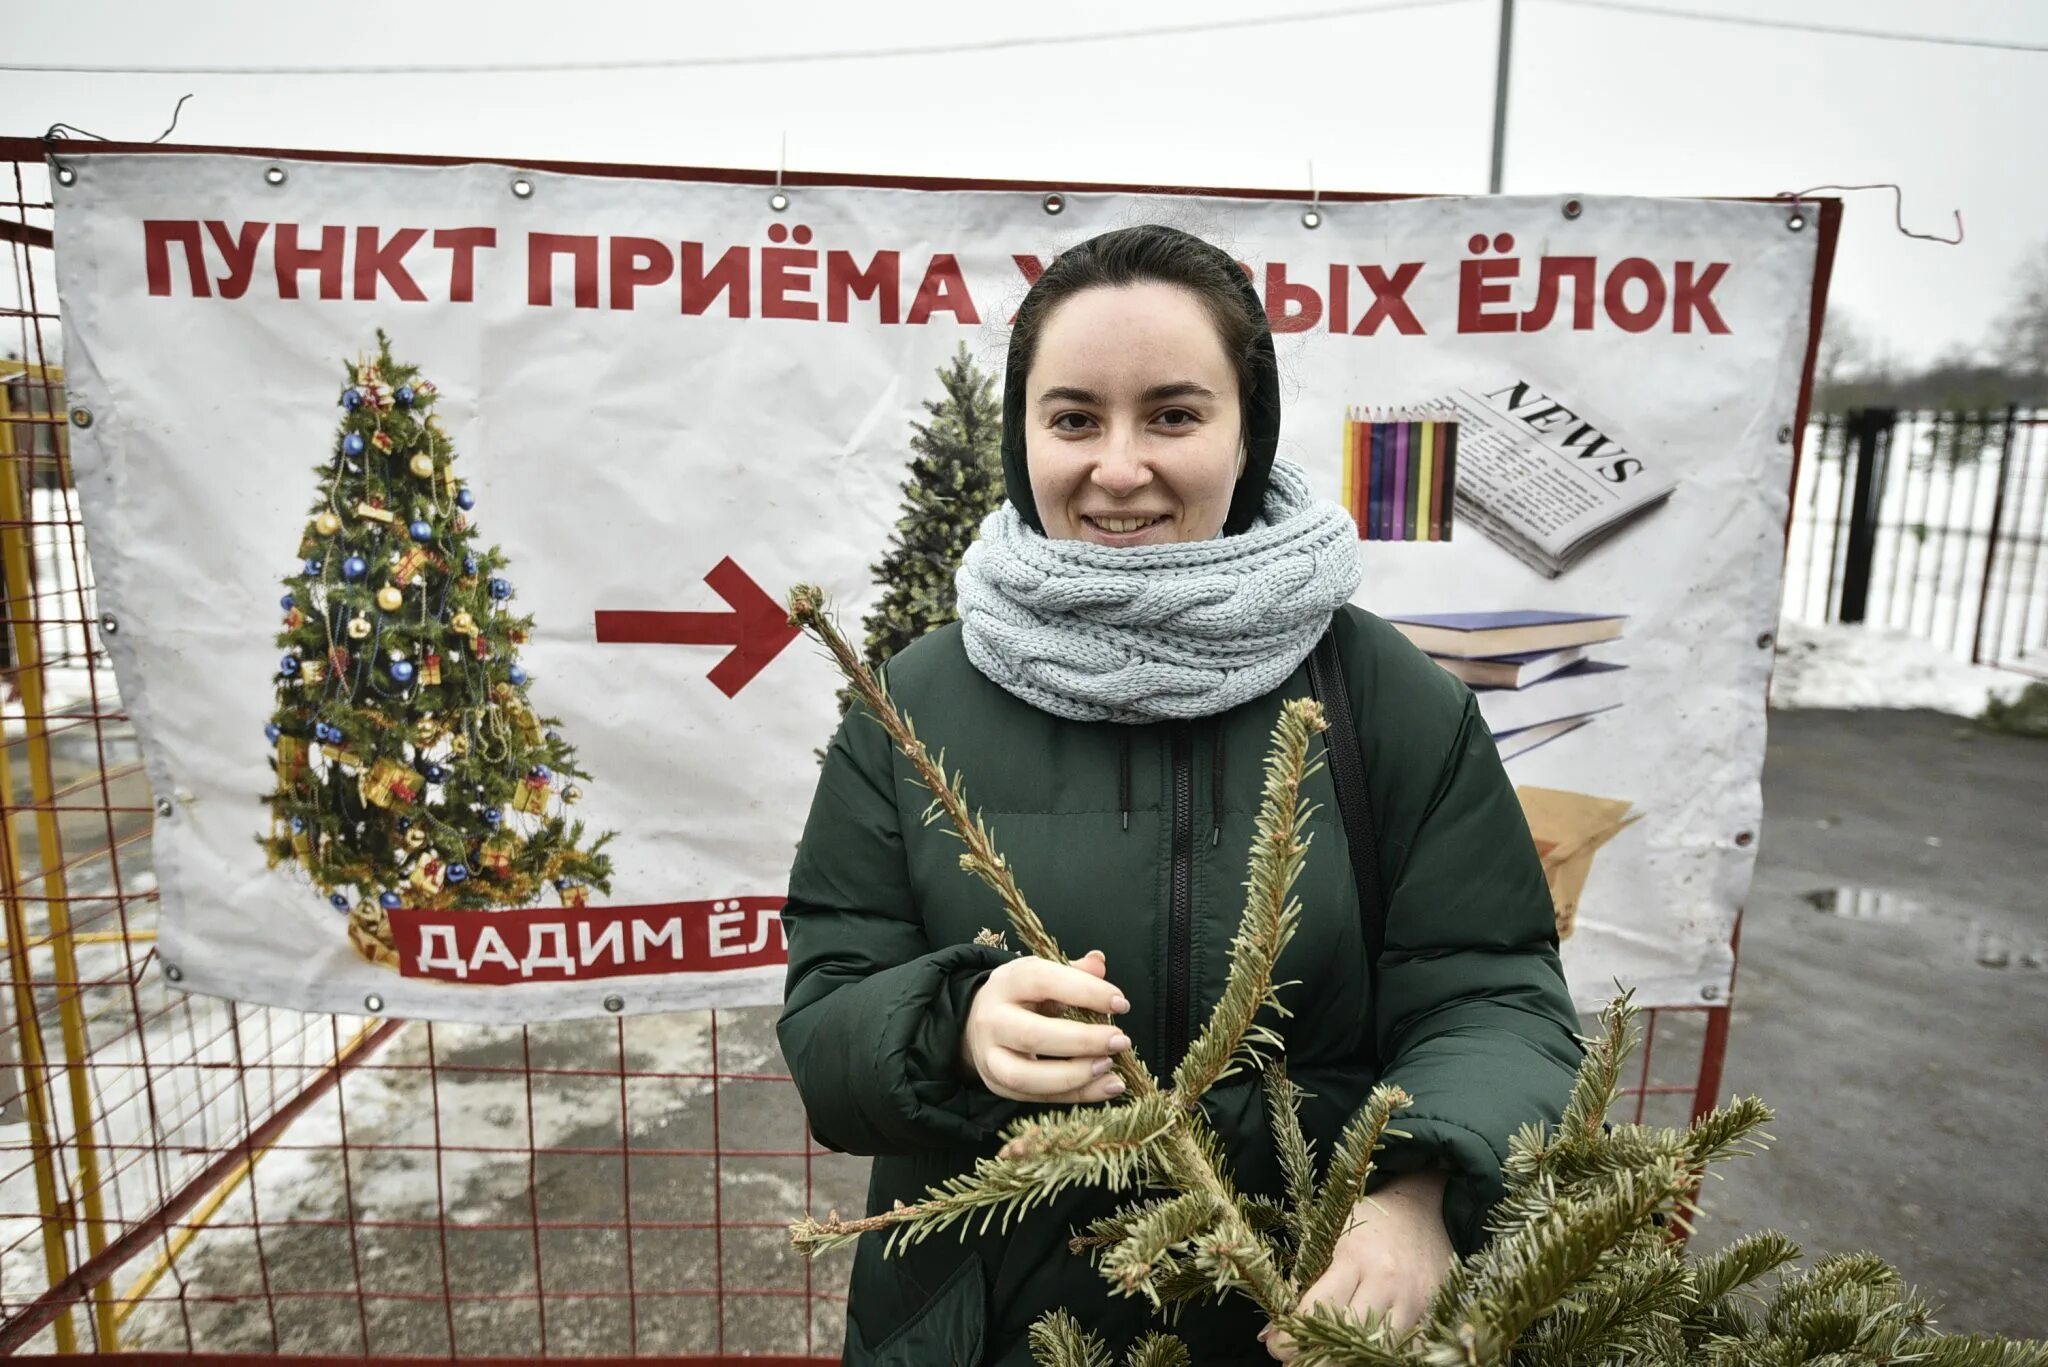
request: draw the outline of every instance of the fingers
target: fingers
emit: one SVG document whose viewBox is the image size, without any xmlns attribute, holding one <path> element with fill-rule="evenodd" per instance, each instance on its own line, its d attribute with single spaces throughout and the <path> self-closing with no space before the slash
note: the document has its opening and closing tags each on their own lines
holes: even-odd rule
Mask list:
<svg viewBox="0 0 2048 1367">
<path fill-rule="evenodd" d="M 1027 1010 L 1013 1008 L 993 1020 L 996 1043 L 1022 1053 L 1058 1059 L 1079 1058 L 1103 1058 L 1131 1047 L 1131 1039 L 1115 1026 L 1101 1026 L 1046 1016 Z"/>
<path fill-rule="evenodd" d="M 1011 1003 L 989 1013 L 985 1037 L 991 1047 L 981 1070 L 992 1089 L 1016 1099 L 1078 1102 L 1107 1100 L 1122 1093 L 1125 1085 L 1111 1074 L 1111 1055 L 1131 1047 L 1131 1039 L 1116 1028 L 1046 1017 Z"/>
<path fill-rule="evenodd" d="M 1110 1071 L 1108 1058 L 1039 1058 L 999 1046 L 991 1051 L 983 1064 L 984 1077 L 991 1090 L 1008 1099 L 1047 1102 L 1089 1103 L 1109 1100 L 1123 1093 L 1126 1085 Z"/>
<path fill-rule="evenodd" d="M 996 986 L 1010 1000 L 1021 1002 L 1046 1002 L 1107 1015 L 1130 1011 L 1130 1002 L 1111 982 L 1085 969 L 1038 959 L 1018 959 L 1004 965 L 991 975 L 988 986 Z"/>
<path fill-rule="evenodd" d="M 1092 951 L 1067 965 L 1039 959 L 1016 959 L 997 968 L 975 997 L 962 1041 L 972 1068 L 990 1090 L 1009 1099 L 1042 1102 L 1090 1103 L 1109 1100 L 1123 1093 L 1126 1085 L 1114 1075 L 1110 1056 L 1132 1047 L 1130 1038 L 1115 1026 L 1065 1019 L 1061 1012 L 1071 1009 L 1110 1015 L 1130 1011 L 1130 1003 L 1106 977 L 1106 957 L 1099 951 Z"/>
</svg>

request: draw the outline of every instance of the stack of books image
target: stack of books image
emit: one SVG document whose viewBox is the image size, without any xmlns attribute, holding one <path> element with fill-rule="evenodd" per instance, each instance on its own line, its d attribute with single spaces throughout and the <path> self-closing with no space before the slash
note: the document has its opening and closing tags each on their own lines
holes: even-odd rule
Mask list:
<svg viewBox="0 0 2048 1367">
<path fill-rule="evenodd" d="M 1591 658 L 1592 648 L 1619 638 L 1625 619 L 1623 615 L 1530 610 L 1389 616 L 1386 620 L 1441 666 L 1470 685 L 1504 761 L 1576 730 L 1623 703 L 1625 667 L 1615 662 Z"/>
</svg>

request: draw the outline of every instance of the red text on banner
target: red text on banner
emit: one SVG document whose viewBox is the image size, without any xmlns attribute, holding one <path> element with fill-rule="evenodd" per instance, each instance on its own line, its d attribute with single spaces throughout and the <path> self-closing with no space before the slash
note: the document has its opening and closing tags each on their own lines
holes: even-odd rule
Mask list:
<svg viewBox="0 0 2048 1367">
<path fill-rule="evenodd" d="M 244 298 L 255 281 L 268 276 L 279 299 L 301 299 L 310 284 L 312 295 L 327 301 L 351 297 L 359 302 L 384 298 L 417 303 L 436 296 L 460 304 L 474 301 L 477 252 L 496 246 L 496 228 L 481 226 L 436 229 L 322 226 L 246 221 L 231 225 L 219 220 L 146 220 L 142 223 L 146 285 L 150 296 L 173 296 L 181 275 L 190 297 L 229 299 Z M 446 253 L 445 261 L 435 261 L 434 253 Z"/>
<path fill-rule="evenodd" d="M 555 907 L 482 913 L 400 907 L 388 913 L 402 976 L 481 985 L 573 981 L 624 976 L 721 972 L 787 964 L 787 942 L 780 915 L 783 897 L 744 896 L 726 899 L 608 907 Z"/>
</svg>

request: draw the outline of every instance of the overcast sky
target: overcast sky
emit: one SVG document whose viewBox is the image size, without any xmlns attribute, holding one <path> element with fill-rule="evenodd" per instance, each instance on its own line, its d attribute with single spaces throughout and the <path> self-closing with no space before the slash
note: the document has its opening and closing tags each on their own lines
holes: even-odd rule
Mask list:
<svg viewBox="0 0 2048 1367">
<path fill-rule="evenodd" d="M 1498 0 L 1454 0 L 1399 12 L 1339 15 L 1249 29 L 1091 42 L 1103 30 L 1323 11 L 1332 0 L 1152 0 L 1121 5 L 1045 0 L 1033 5 L 774 3 L 705 5 L 499 0 L 340 8 L 259 0 L 24 0 L 9 18 L 0 63 L 267 65 L 529 62 L 762 55 L 1039 37 L 1062 42 L 962 54 L 638 72 L 374 76 L 0 74 L 0 131 L 34 135 L 59 119 L 108 136 L 147 139 L 161 132 L 179 95 L 192 91 L 173 141 L 772 168 L 786 130 L 789 167 L 807 170 L 1283 187 L 1306 186 L 1310 158 L 1324 189 L 1483 193 L 1488 169 Z M 1762 195 L 1829 182 L 1903 184 L 1907 226 L 1948 233 L 1960 208 L 1968 239 L 1956 248 L 1898 237 L 1889 193 L 1850 196 L 1834 298 L 1905 361 L 1984 343 L 2007 303 L 2016 269 L 2048 241 L 2048 187 L 2039 142 L 2048 125 L 2048 55 L 1762 29 L 1598 9 L 1562 0 L 1518 0 L 1506 190 Z M 2048 0 L 1647 0 L 1670 8 L 2048 45 Z"/>
</svg>

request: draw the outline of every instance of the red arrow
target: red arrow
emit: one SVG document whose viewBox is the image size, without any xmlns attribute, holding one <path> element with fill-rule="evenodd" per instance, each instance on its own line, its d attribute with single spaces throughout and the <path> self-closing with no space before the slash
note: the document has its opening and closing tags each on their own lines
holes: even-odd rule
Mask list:
<svg viewBox="0 0 2048 1367">
<path fill-rule="evenodd" d="M 727 612 L 691 612 L 598 610 L 595 615 L 596 640 L 601 643 L 728 645 L 734 647 L 707 675 L 726 696 L 733 697 L 801 633 L 787 622 L 787 611 L 727 556 L 705 576 L 705 580 L 734 610 Z"/>
</svg>

